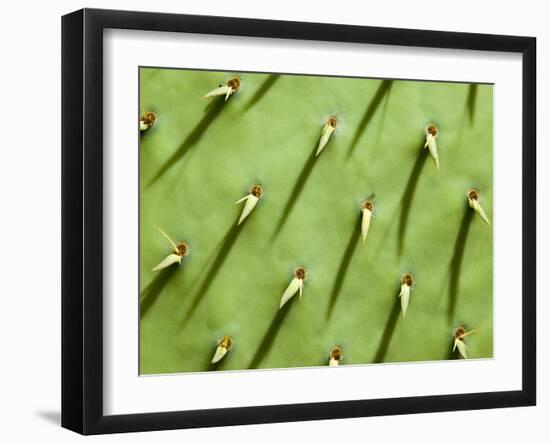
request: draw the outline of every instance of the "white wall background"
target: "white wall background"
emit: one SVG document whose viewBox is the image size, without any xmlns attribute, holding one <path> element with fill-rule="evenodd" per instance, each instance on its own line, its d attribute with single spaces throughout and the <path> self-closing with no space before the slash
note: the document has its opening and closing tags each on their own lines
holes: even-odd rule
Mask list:
<svg viewBox="0 0 550 443">
<path fill-rule="evenodd" d="M 538 148 L 542 155 L 544 124 L 550 120 L 550 94 L 543 84 L 543 77 L 550 72 L 550 31 L 545 3 L 532 0 L 497 2 L 463 0 L 459 2 L 390 0 L 385 2 L 362 2 L 351 0 L 295 1 L 213 0 L 179 3 L 163 0 L 64 1 L 34 2 L 21 0 L 2 4 L 0 34 L 0 277 L 0 440 L 8 442 L 31 441 L 71 442 L 85 439 L 59 427 L 60 405 L 60 15 L 82 7 L 127 9 L 324 22 L 537 36 L 538 40 Z M 206 441 L 245 442 L 365 440 L 369 441 L 476 442 L 486 439 L 502 442 L 524 440 L 545 441 L 550 435 L 550 384 L 545 376 L 550 371 L 550 326 L 545 321 L 550 304 L 539 292 L 539 407 L 527 408 L 268 425 L 94 437 L 92 441 L 134 441 L 139 442 Z M 543 226 L 550 221 L 548 194 L 549 181 L 542 178 L 543 168 L 550 173 L 549 156 L 539 155 L 539 225 Z M 539 229 L 539 276 L 550 264 L 548 255 L 550 235 Z"/>
</svg>

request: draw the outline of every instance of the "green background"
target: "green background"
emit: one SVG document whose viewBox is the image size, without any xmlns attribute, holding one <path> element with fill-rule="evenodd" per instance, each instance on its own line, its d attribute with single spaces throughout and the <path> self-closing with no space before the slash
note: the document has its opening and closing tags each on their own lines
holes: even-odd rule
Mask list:
<svg viewBox="0 0 550 443">
<path fill-rule="evenodd" d="M 140 136 L 140 374 L 150 374 L 228 369 L 300 367 L 326 365 L 331 346 L 342 345 L 345 364 L 438 360 L 451 358 L 452 332 L 459 324 L 479 331 L 467 338 L 471 358 L 493 357 L 492 284 L 492 229 L 467 207 L 466 190 L 473 186 L 481 191 L 481 203 L 492 221 L 493 86 L 489 85 L 241 73 L 242 89 L 228 100 L 202 100 L 203 95 L 236 73 L 140 68 L 140 112 L 155 111 L 159 122 Z M 156 228 L 161 227 L 176 241 L 187 241 L 191 251 L 182 264 L 154 274 L 151 269 L 169 253 L 169 245 Z M 296 296 L 279 312 L 279 300 L 298 265 L 306 266 L 308 273 L 302 300 Z M 235 225 L 243 206 L 233 204 L 256 183 L 263 185 L 264 195 L 250 216 L 238 229 Z M 400 317 L 397 294 L 401 275 L 408 270 L 417 278 L 406 318 Z M 361 201 L 374 194 L 375 211 L 366 246 L 360 241 L 358 220 Z M 439 174 L 423 147 L 426 125 L 432 122 L 439 127 L 438 145 L 441 167 Z M 341 124 L 318 159 L 312 158 L 326 117 L 336 114 Z M 219 337 L 232 335 L 235 347 L 216 367 L 209 364 Z"/>
</svg>

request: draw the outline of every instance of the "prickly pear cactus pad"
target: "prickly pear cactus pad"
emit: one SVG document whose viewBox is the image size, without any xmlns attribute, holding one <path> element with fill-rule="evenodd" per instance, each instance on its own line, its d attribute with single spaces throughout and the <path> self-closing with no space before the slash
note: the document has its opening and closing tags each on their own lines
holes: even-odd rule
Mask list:
<svg viewBox="0 0 550 443">
<path fill-rule="evenodd" d="M 140 374 L 157 374 L 201 371 L 326 366 L 328 371 L 355 364 L 489 358 L 493 357 L 493 172 L 493 85 L 479 84 L 140 68 L 140 286 Z"/>
</svg>

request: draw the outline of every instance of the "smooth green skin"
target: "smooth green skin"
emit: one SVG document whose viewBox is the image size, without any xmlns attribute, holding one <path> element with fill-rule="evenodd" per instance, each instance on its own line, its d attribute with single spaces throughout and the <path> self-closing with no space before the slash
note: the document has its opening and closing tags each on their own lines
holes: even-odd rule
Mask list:
<svg viewBox="0 0 550 443">
<path fill-rule="evenodd" d="M 492 255 L 492 229 L 476 215 L 471 220 L 458 281 L 455 313 L 449 318 L 451 263 L 459 230 L 467 207 L 466 192 L 473 185 L 481 191 L 481 202 L 492 221 L 492 128 L 493 86 L 396 80 L 379 102 L 350 157 L 349 148 L 358 127 L 382 81 L 378 80 L 284 75 L 277 79 L 255 104 L 248 106 L 268 75 L 243 73 L 241 90 L 230 98 L 196 143 L 153 184 L 149 182 L 206 114 L 204 95 L 233 73 L 141 68 L 141 111 L 156 111 L 159 123 L 142 135 L 140 150 L 140 285 L 142 291 L 157 275 L 151 269 L 167 255 L 170 246 L 157 230 L 160 225 L 175 241 L 187 240 L 191 249 L 183 264 L 170 272 L 162 292 L 150 299 L 147 311 L 141 310 L 140 335 L 140 374 L 154 374 L 218 369 L 235 370 L 248 369 L 260 347 L 266 352 L 256 366 L 260 368 L 300 367 L 326 365 L 330 348 L 338 344 L 344 348 L 344 364 L 440 360 L 450 358 L 453 329 L 460 324 L 479 331 L 467 338 L 471 358 L 491 358 L 493 351 Z M 402 198 L 417 156 L 425 139 L 425 126 L 434 121 L 440 129 L 437 139 L 441 166 L 439 174 L 429 156 L 420 174 L 407 221 L 402 254 L 398 242 Z M 184 323 L 228 230 L 234 226 L 243 206 L 233 204 L 256 183 L 263 185 L 264 195 L 245 223 L 205 294 Z M 329 144 L 317 159 L 301 194 L 278 236 L 273 236 L 296 180 L 317 144 L 326 117 L 337 114 L 340 124 Z M 373 192 L 376 207 L 366 246 L 358 237 L 331 317 L 326 318 L 333 285 L 351 236 L 359 229 L 357 219 L 361 202 Z M 416 279 L 406 319 L 394 314 L 395 328 L 387 327 L 398 293 L 401 275 L 410 270 Z M 285 315 L 278 314 L 279 300 L 298 265 L 304 265 L 308 272 L 303 298 L 293 297 Z M 234 348 L 215 368 L 209 364 L 219 338 L 230 334 L 234 340 Z M 275 316 L 285 319 L 264 339 Z M 380 345 L 384 340 L 390 345 L 380 359 Z"/>
</svg>

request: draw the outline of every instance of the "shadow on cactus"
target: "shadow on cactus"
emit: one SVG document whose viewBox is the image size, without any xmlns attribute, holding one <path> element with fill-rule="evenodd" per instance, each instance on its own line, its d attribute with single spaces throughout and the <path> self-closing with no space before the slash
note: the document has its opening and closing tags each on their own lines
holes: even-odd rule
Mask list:
<svg viewBox="0 0 550 443">
<path fill-rule="evenodd" d="M 354 254 L 358 246 L 361 232 L 361 217 L 357 216 L 357 220 L 352 229 L 349 241 L 341 259 L 340 264 L 336 273 L 331 293 L 326 315 L 326 319 L 329 320 L 334 310 L 340 293 L 347 273 Z"/>
<path fill-rule="evenodd" d="M 428 153 L 426 149 L 421 148 L 414 163 L 406 185 L 405 190 L 401 198 L 401 211 L 399 219 L 398 238 L 398 251 L 400 255 L 403 252 L 406 235 L 406 231 L 408 224 L 409 216 L 418 184 L 419 179 L 424 168 L 424 166 L 428 157 Z"/>
<path fill-rule="evenodd" d="M 276 238 L 283 228 L 289 217 L 305 186 L 318 159 L 315 153 L 317 150 L 313 150 L 307 159 L 294 185 L 282 212 L 278 223 L 272 235 L 272 239 Z"/>
<path fill-rule="evenodd" d="M 271 349 L 283 324 L 288 315 L 292 303 L 287 303 L 280 308 L 276 313 L 261 341 L 248 367 L 250 369 L 258 369 L 265 357 Z"/>
<path fill-rule="evenodd" d="M 144 317 L 153 305 L 167 284 L 172 279 L 177 268 L 175 265 L 166 269 L 161 270 L 149 285 L 143 289 L 140 295 L 140 315 Z"/>
<path fill-rule="evenodd" d="M 181 323 L 181 327 L 184 328 L 199 306 L 207 294 L 210 287 L 215 280 L 218 274 L 222 269 L 223 264 L 230 253 L 242 230 L 242 227 L 234 223 L 228 231 L 224 238 L 212 263 L 203 277 L 203 281 L 196 293 L 190 306 L 184 315 Z"/>
<path fill-rule="evenodd" d="M 211 125 L 221 112 L 224 106 L 224 102 L 223 99 L 219 97 L 207 106 L 203 117 L 170 157 L 161 167 L 150 182 L 148 186 L 153 185 L 158 180 L 172 167 L 179 161 L 183 159 L 190 149 L 200 140 Z"/>
<path fill-rule="evenodd" d="M 476 102 L 478 89 L 479 85 L 477 84 L 471 84 L 468 89 L 467 106 L 470 122 L 473 122 L 475 117 Z"/>
<path fill-rule="evenodd" d="M 459 290 L 459 278 L 461 274 L 462 264 L 467 241 L 468 235 L 474 214 L 472 210 L 465 205 L 463 218 L 454 244 L 453 253 L 449 266 L 449 271 L 450 275 L 449 282 L 449 297 L 448 318 L 451 322 L 454 318 Z"/>
<path fill-rule="evenodd" d="M 449 340 L 449 344 L 447 353 L 445 359 L 450 360 L 458 360 L 459 358 L 459 353 L 455 350 L 453 350 L 452 342 L 453 341 Z"/>
<path fill-rule="evenodd" d="M 369 104 L 356 130 L 348 151 L 348 157 L 351 157 L 362 135 L 374 116 L 377 110 L 380 106 L 384 98 L 389 99 L 389 95 L 391 91 L 393 80 L 382 80 L 375 94 Z"/>
<path fill-rule="evenodd" d="M 493 357 L 493 167 L 493 86 L 485 84 L 258 73 L 245 73 L 159 68 L 140 68 L 139 139 L 139 288 L 139 375 L 327 366 L 326 371 L 347 371 L 350 365 L 450 360 Z M 182 236 L 179 243 L 160 237 L 157 227 Z M 172 246 L 169 252 L 158 250 L 165 240 Z M 376 199 L 364 193 L 376 189 Z M 419 291 L 412 290 L 418 277 Z M 205 111 L 205 95 L 211 103 Z"/>
<path fill-rule="evenodd" d="M 399 291 L 395 291 L 394 298 L 394 302 L 391 310 L 386 322 L 373 362 L 376 363 L 380 363 L 384 362 L 387 353 L 393 337 L 397 323 L 399 319 L 401 310 L 401 305 L 398 297 Z"/>
<path fill-rule="evenodd" d="M 245 112 L 249 110 L 259 102 L 268 92 L 274 85 L 277 80 L 279 80 L 280 76 L 279 74 L 272 74 L 267 77 L 257 90 L 253 97 L 249 101 L 245 108 Z"/>
</svg>

